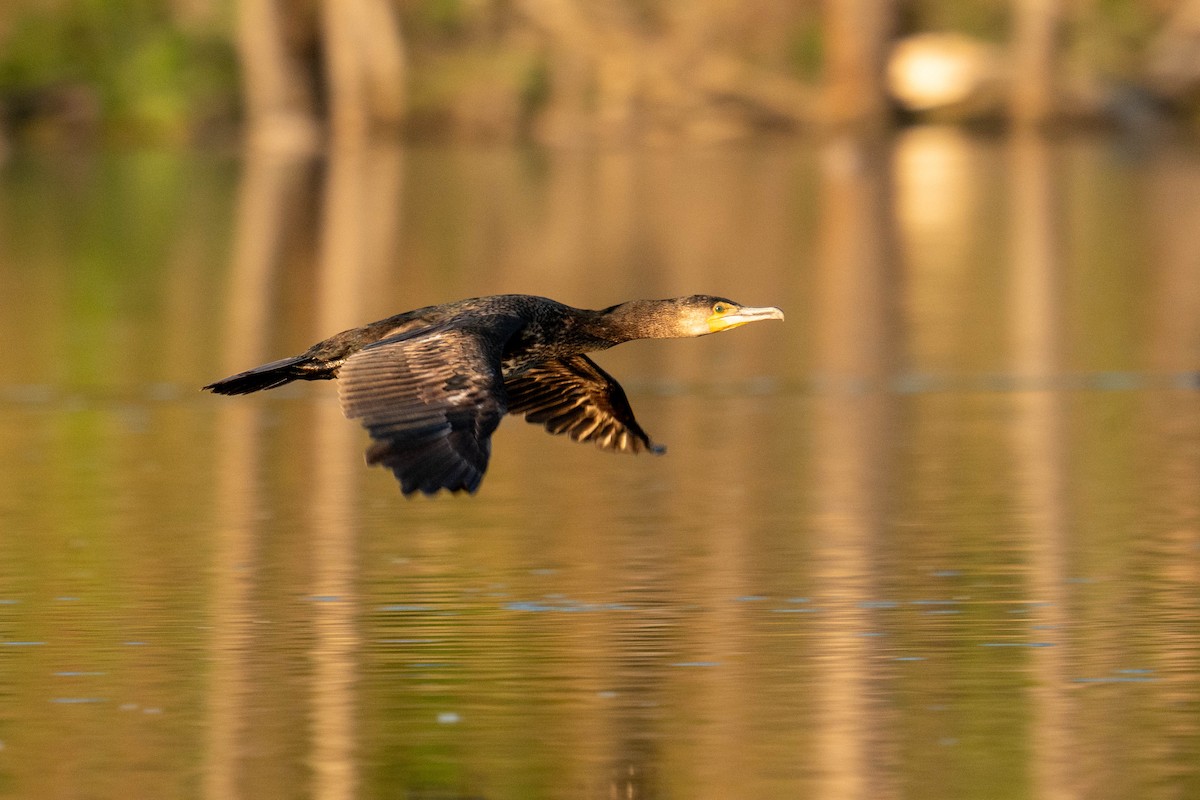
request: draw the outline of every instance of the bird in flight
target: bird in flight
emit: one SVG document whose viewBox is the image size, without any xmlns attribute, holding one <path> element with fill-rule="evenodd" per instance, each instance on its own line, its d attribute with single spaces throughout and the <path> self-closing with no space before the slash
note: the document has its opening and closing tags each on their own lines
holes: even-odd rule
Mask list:
<svg viewBox="0 0 1200 800">
<path fill-rule="evenodd" d="M 546 298 L 527 295 L 495 295 L 424 307 L 342 332 L 316 344 L 302 354 L 258 366 L 202 387 L 220 395 L 239 395 L 276 387 L 298 380 L 337 379 L 344 415 L 360 420 L 374 441 L 365 454 L 368 464 L 385 466 L 395 474 L 404 495 L 478 490 L 489 460 L 491 437 L 504 413 L 519 414 L 548 430 L 616 452 L 666 452 L 662 446 L 653 443 L 637 421 L 621 385 L 584 354 L 636 339 L 697 337 L 764 320 L 785 318 L 776 307 L 746 307 L 724 298 L 702 295 L 660 300 L 635 300 L 600 310 L 577 309 Z"/>
</svg>

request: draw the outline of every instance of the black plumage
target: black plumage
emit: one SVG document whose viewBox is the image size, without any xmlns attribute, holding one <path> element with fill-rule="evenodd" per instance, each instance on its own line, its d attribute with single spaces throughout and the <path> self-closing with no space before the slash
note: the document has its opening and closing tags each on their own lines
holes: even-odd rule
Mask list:
<svg viewBox="0 0 1200 800">
<path fill-rule="evenodd" d="M 334 335 L 299 355 L 262 365 L 203 387 L 219 394 L 244 394 L 300 380 L 338 379 L 341 404 L 347 417 L 360 420 L 373 439 L 366 461 L 392 469 L 404 494 L 476 491 L 487 468 L 492 434 L 505 413 L 519 414 L 550 431 L 617 452 L 664 452 L 641 428 L 620 385 L 584 354 L 634 339 L 693 337 L 732 328 L 753 321 L 784 318 L 778 308 L 746 308 L 726 299 L 702 295 L 667 300 L 633 301 L 596 311 L 570 307 L 546 298 L 524 295 L 496 295 L 417 309 Z"/>
</svg>

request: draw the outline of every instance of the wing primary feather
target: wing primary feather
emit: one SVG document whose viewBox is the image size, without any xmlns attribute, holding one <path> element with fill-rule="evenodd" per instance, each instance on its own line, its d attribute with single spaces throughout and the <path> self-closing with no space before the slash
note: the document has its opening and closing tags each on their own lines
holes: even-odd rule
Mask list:
<svg viewBox="0 0 1200 800">
<path fill-rule="evenodd" d="M 508 379 L 505 384 L 510 412 L 523 414 L 528 422 L 542 425 L 552 434 L 567 434 L 576 441 L 591 441 L 604 449 L 637 453 L 644 448 L 655 454 L 665 450 L 652 442 L 637 422 L 624 391 L 616 381 L 586 356 L 577 355 L 543 362 L 520 375 Z"/>
</svg>

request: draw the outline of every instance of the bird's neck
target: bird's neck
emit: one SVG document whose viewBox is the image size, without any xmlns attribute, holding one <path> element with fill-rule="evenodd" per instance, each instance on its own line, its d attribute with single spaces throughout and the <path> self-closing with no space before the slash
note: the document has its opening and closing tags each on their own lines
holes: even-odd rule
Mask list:
<svg viewBox="0 0 1200 800">
<path fill-rule="evenodd" d="M 614 345 L 637 339 L 654 338 L 664 338 L 663 333 L 654 326 L 656 319 L 651 312 L 651 301 L 635 300 L 598 311 L 587 311 L 584 326 L 590 335 Z"/>
</svg>

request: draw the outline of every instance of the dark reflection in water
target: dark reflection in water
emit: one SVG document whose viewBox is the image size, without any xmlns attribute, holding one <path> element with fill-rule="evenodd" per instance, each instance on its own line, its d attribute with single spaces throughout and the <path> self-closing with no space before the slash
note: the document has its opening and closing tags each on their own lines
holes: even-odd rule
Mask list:
<svg viewBox="0 0 1200 800">
<path fill-rule="evenodd" d="M 562 153 L 459 149 L 339 151 L 318 162 L 262 155 L 237 163 L 199 156 L 134 154 L 63 164 L 16 158 L 0 171 L 0 482 L 0 795 L 8 797 L 841 798 L 1178 798 L 1200 795 L 1200 416 L 1195 375 L 1200 359 L 1200 158 L 1175 148 L 1133 164 L 1102 141 L 982 140 L 928 127 L 887 140 L 725 150 Z M 333 385 L 306 385 L 234 400 L 199 394 L 206 380 L 296 350 L 336 330 L 428 302 L 502 291 L 536 292 L 584 306 L 702 291 L 785 308 L 788 322 L 695 341 L 636 343 L 598 357 L 627 387 L 644 425 L 671 449 L 665 458 L 617 458 L 508 420 L 497 434 L 492 468 L 478 497 L 403 501 L 387 473 L 362 467 L 363 433 L 341 417 Z"/>
</svg>

